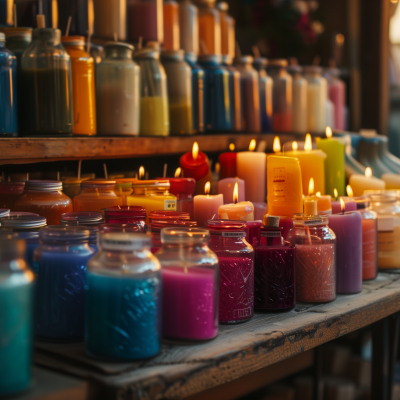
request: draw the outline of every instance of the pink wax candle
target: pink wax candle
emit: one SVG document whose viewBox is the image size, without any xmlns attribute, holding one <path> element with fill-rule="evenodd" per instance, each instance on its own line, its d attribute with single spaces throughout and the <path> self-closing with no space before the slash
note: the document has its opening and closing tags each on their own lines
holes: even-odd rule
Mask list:
<svg viewBox="0 0 400 400">
<path fill-rule="evenodd" d="M 342 197 L 345 203 L 345 212 L 348 212 L 357 211 L 357 203 L 354 201 L 349 200 L 351 199 L 344 197 Z M 340 201 L 332 201 L 331 206 L 332 204 L 332 214 L 338 214 L 342 212 L 341 209 Z"/>
<path fill-rule="evenodd" d="M 236 177 L 237 178 L 227 178 L 219 180 L 218 185 L 218 194 L 222 194 L 223 198 L 224 204 L 228 204 L 232 203 L 233 199 L 233 195 L 235 184 L 238 183 L 238 202 L 242 202 L 245 201 L 245 184 L 244 180 L 240 179 Z"/>
<path fill-rule="evenodd" d="M 254 210 L 254 220 L 263 220 L 264 215 L 268 214 L 267 213 L 267 203 L 253 202 Z"/>
<path fill-rule="evenodd" d="M 223 205 L 223 194 L 213 195 L 209 195 L 210 188 L 210 184 L 208 181 L 205 188 L 205 195 L 198 195 L 194 197 L 194 220 L 197 221 L 198 225 L 203 227 L 207 225 L 207 221 L 214 218 L 218 218 L 218 211 L 219 207 Z"/>
<path fill-rule="evenodd" d="M 218 308 L 214 305 L 218 303 L 215 298 L 218 295 L 216 289 L 218 286 L 218 275 L 214 269 L 191 267 L 187 268 L 183 267 L 166 267 L 162 266 L 163 286 L 163 336 L 182 339 L 203 340 L 210 339 L 216 336 L 218 332 Z"/>
</svg>

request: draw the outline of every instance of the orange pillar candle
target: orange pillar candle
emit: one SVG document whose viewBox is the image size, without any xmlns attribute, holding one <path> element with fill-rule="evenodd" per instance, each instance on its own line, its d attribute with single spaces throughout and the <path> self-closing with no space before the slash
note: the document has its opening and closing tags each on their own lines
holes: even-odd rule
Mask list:
<svg viewBox="0 0 400 400">
<path fill-rule="evenodd" d="M 252 203 L 247 201 L 238 202 L 239 193 L 238 187 L 238 183 L 236 182 L 234 187 L 233 198 L 233 204 L 225 204 L 220 206 L 218 210 L 219 219 L 251 221 L 254 221 L 254 207 Z"/>
</svg>

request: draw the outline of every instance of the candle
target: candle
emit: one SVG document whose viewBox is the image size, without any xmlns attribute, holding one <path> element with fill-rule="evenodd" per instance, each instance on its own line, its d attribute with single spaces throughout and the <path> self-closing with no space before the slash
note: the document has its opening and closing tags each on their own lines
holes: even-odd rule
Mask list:
<svg viewBox="0 0 400 400">
<path fill-rule="evenodd" d="M 252 141 L 251 146 L 247 152 L 239 152 L 237 155 L 237 173 L 239 177 L 245 181 L 245 196 L 248 201 L 255 202 L 265 202 L 265 184 L 266 162 L 266 153 L 250 151 L 255 149 L 255 142 Z"/>
<path fill-rule="evenodd" d="M 335 187 L 338 191 L 339 195 L 345 195 L 345 145 L 336 139 L 332 139 L 332 131 L 330 127 L 326 127 L 326 139 L 317 139 L 316 142 L 317 149 L 321 150 L 326 154 L 325 165 L 325 193 L 333 196 Z"/>
<path fill-rule="evenodd" d="M 254 221 L 254 208 L 252 203 L 247 201 L 239 202 L 238 204 L 238 196 L 239 198 L 238 189 L 238 182 L 236 182 L 234 187 L 233 198 L 234 204 L 227 204 L 220 206 L 218 210 L 218 214 L 220 219 L 236 220 L 250 221 Z"/>
<path fill-rule="evenodd" d="M 208 220 L 212 219 L 218 216 L 218 211 L 219 207 L 223 205 L 223 194 L 213 195 L 209 195 L 210 187 L 210 182 L 207 182 L 204 189 L 206 195 L 198 195 L 194 197 L 194 220 L 196 220 L 199 226 L 206 226 Z"/>
<path fill-rule="evenodd" d="M 360 212 L 344 212 L 346 206 L 342 198 L 341 203 L 342 214 L 329 215 L 329 226 L 335 233 L 337 242 L 336 251 L 337 279 L 337 293 L 342 294 L 359 293 L 362 289 L 362 220 Z"/>
<path fill-rule="evenodd" d="M 261 203 L 255 202 L 254 204 L 253 202 L 254 212 L 254 220 L 260 220 L 262 221 L 265 214 L 267 214 L 267 207 L 268 207 L 267 203 Z"/>
<path fill-rule="evenodd" d="M 357 196 L 362 196 L 365 190 L 384 190 L 386 185 L 385 181 L 372 176 L 372 172 L 371 168 L 367 167 L 365 171 L 365 176 L 358 174 L 354 174 L 350 176 L 349 183 L 353 189 L 354 195 Z"/>
<path fill-rule="evenodd" d="M 237 178 L 227 178 L 221 179 L 218 183 L 218 193 L 223 195 L 224 204 L 227 204 L 231 202 L 233 198 L 234 189 L 236 182 L 238 185 L 238 191 L 239 195 L 238 200 L 240 202 L 245 201 L 245 184 L 244 180 Z"/>
<path fill-rule="evenodd" d="M 381 175 L 381 179 L 385 182 L 385 189 L 388 190 L 396 190 L 400 189 L 400 176 L 399 174 L 389 173 L 385 173 Z"/>
<path fill-rule="evenodd" d="M 316 199 L 310 198 L 312 199 L 306 198 L 304 200 L 304 214 L 307 215 L 318 215 L 317 204 L 318 203 Z"/>
<path fill-rule="evenodd" d="M 235 146 L 232 142 L 229 146 L 229 149 L 232 151 L 223 153 L 219 156 L 220 170 L 220 178 L 223 179 L 231 177 L 235 177 L 237 174 L 236 170 L 237 162 L 237 154 L 238 153 L 234 152 Z"/>
</svg>

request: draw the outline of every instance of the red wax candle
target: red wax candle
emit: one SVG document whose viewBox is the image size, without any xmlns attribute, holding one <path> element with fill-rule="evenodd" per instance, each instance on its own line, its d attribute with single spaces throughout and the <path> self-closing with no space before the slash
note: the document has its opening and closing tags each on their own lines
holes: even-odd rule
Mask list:
<svg viewBox="0 0 400 400">
<path fill-rule="evenodd" d="M 235 177 L 237 176 L 236 167 L 237 153 L 235 152 L 225 152 L 227 153 L 223 153 L 219 156 L 220 170 L 220 179 L 223 179 L 231 177 Z"/>
</svg>

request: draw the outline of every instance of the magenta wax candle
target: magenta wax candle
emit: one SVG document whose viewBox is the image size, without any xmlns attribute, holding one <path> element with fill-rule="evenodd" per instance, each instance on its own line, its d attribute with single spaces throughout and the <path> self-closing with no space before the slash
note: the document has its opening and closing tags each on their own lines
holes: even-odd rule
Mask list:
<svg viewBox="0 0 400 400">
<path fill-rule="evenodd" d="M 246 225 L 243 221 L 221 220 L 209 220 L 207 226 L 210 231 L 210 237 L 209 248 L 218 256 L 220 271 L 219 298 L 219 323 L 235 323 L 247 321 L 253 316 L 254 310 L 254 252 L 253 248 L 245 239 L 247 232 Z"/>
<path fill-rule="evenodd" d="M 109 208 L 103 209 L 105 221 L 108 224 L 125 224 L 136 223 L 140 221 L 146 222 L 146 212 L 144 208 L 139 206 L 114 206 Z"/>
<path fill-rule="evenodd" d="M 293 219 L 286 217 L 280 217 L 279 223 L 279 227 L 283 228 L 282 229 L 281 234 L 284 240 L 287 240 L 288 237 L 290 232 L 291 232 L 294 227 Z"/>
<path fill-rule="evenodd" d="M 254 247 L 259 244 L 260 240 L 260 234 L 263 224 L 261 220 L 256 220 L 258 221 L 246 221 L 247 232 L 246 241 Z"/>
</svg>

